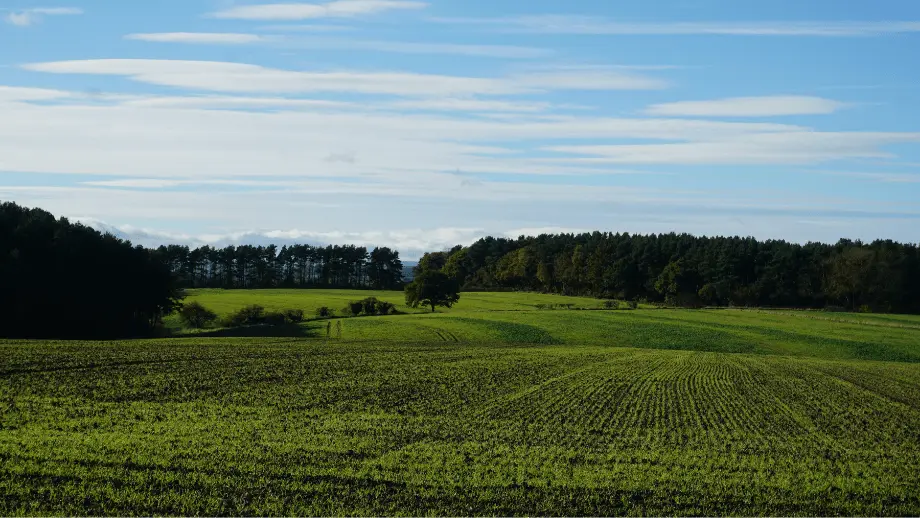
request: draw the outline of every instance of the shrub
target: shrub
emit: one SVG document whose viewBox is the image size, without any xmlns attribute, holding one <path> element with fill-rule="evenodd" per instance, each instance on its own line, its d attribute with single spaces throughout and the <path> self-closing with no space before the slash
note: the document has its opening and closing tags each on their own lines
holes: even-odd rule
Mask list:
<svg viewBox="0 0 920 518">
<path fill-rule="evenodd" d="M 378 301 L 377 306 L 377 314 L 382 315 L 392 315 L 397 313 L 396 306 L 392 303 L 387 302 L 383 301 Z"/>
<path fill-rule="evenodd" d="M 349 302 L 343 310 L 345 316 L 351 316 L 356 317 L 362 315 L 370 316 L 381 315 L 391 315 L 397 313 L 396 306 L 388 302 L 379 300 L 375 297 L 369 297 L 362 300 Z"/>
<path fill-rule="evenodd" d="M 326 306 L 323 306 L 316 309 L 316 316 L 319 318 L 331 318 L 335 316 L 335 310 L 332 309 Z"/>
<path fill-rule="evenodd" d="M 249 325 L 255 325 L 263 323 L 265 318 L 264 307 L 257 305 L 252 305 L 241 309 L 227 318 L 224 324 L 228 327 L 239 327 Z"/>
<path fill-rule="evenodd" d="M 182 321 L 186 326 L 200 329 L 217 320 L 217 316 L 214 312 L 209 310 L 198 302 L 192 302 L 184 305 L 180 311 L 180 317 Z"/>
<path fill-rule="evenodd" d="M 301 309 L 286 309 L 283 313 L 288 322 L 295 323 L 299 323 L 303 322 L 304 318 L 304 311 Z"/>
<path fill-rule="evenodd" d="M 633 300 L 634 301 L 627 301 L 626 304 L 627 309 L 631 310 L 635 310 L 638 309 L 638 302 Z"/>
<path fill-rule="evenodd" d="M 374 297 L 369 297 L 360 301 L 362 307 L 362 311 L 365 315 L 372 316 L 378 314 L 378 300 Z"/>
<path fill-rule="evenodd" d="M 343 314 L 346 316 L 359 316 L 363 310 L 363 303 L 359 301 L 354 301 L 348 303 L 343 309 Z"/>
<path fill-rule="evenodd" d="M 610 310 L 614 309 L 618 309 L 619 305 L 618 301 L 614 300 L 607 300 L 605 301 L 604 302 L 604 308 Z"/>
<path fill-rule="evenodd" d="M 278 326 L 285 325 L 288 321 L 288 320 L 285 314 L 281 312 L 271 312 L 265 314 L 262 319 L 261 323 L 273 326 Z"/>
</svg>

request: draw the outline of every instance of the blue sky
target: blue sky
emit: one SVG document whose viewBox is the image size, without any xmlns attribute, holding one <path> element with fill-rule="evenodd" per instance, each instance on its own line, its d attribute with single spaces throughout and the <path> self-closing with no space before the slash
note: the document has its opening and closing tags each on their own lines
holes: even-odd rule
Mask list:
<svg viewBox="0 0 920 518">
<path fill-rule="evenodd" d="M 323 3 L 286 3 L 197 0 L 40 2 L 7 0 L 0 11 L 0 197 L 117 231 L 141 243 L 322 242 L 396 246 L 408 257 L 483 236 L 588 230 L 746 235 L 795 241 L 888 238 L 917 243 L 920 218 L 920 72 L 914 55 L 920 46 L 920 3 L 907 0 L 742 2 L 723 0 L 625 2 L 537 0 L 341 0 Z"/>
</svg>

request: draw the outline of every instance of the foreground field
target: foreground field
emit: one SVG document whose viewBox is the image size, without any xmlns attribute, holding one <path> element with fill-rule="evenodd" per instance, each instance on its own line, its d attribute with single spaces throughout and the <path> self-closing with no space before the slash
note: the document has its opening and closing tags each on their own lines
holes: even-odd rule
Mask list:
<svg viewBox="0 0 920 518">
<path fill-rule="evenodd" d="M 526 295 L 479 295 L 484 301 L 445 314 L 347 319 L 341 340 L 272 338 L 196 338 L 110 343 L 0 342 L 0 514 L 430 515 L 793 514 L 919 515 L 920 507 L 920 322 L 911 317 L 869 317 L 787 312 L 710 311 L 503 311 Z"/>
</svg>

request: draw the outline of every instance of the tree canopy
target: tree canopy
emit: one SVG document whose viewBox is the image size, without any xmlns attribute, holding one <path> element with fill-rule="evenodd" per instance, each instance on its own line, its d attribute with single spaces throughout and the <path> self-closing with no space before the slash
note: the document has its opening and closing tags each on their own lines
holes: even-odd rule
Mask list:
<svg viewBox="0 0 920 518">
<path fill-rule="evenodd" d="M 27 209 L 12 203 L 1 203 L 0 209 L 0 335 L 7 337 L 62 338 L 114 338 L 148 334 L 163 316 L 177 309 L 181 294 L 168 267 L 148 250 L 63 218 L 59 219 L 41 209 Z"/>
<path fill-rule="evenodd" d="M 833 244 L 816 243 L 798 244 L 777 240 L 760 241 L 749 237 L 699 237 L 683 234 L 637 235 L 595 232 L 582 234 L 545 235 L 510 239 L 487 237 L 469 246 L 425 255 L 419 264 L 438 268 L 451 277 L 465 290 L 511 289 L 669 303 L 690 306 L 706 305 L 817 308 L 832 306 L 881 312 L 920 313 L 920 250 L 917 245 L 878 240 L 871 243 L 843 240 Z"/>
<path fill-rule="evenodd" d="M 423 270 L 417 273 L 413 281 L 405 287 L 406 304 L 411 307 L 430 306 L 433 313 L 437 307 L 445 307 L 449 308 L 459 301 L 459 286 L 456 280 L 439 270 Z"/>
<path fill-rule="evenodd" d="M 279 247 L 275 245 L 263 246 L 244 245 L 219 248 L 207 246 L 192 249 L 187 246 L 173 245 L 160 247 L 155 251 L 177 276 L 181 287 L 190 288 L 367 288 L 386 290 L 397 290 L 403 287 L 403 266 L 398 252 L 385 247 L 379 247 L 368 253 L 368 248 L 349 245 L 316 246 L 298 244 Z"/>
</svg>

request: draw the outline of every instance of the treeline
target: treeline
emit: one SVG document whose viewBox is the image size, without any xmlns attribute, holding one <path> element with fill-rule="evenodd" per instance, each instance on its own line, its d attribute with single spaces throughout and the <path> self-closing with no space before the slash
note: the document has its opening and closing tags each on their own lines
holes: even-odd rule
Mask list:
<svg viewBox="0 0 920 518">
<path fill-rule="evenodd" d="M 171 245 L 159 247 L 154 253 L 177 275 L 179 285 L 186 288 L 300 288 L 401 289 L 403 269 L 398 252 L 385 247 L 377 248 L 369 252 L 367 248 L 348 245 L 319 247 L 307 245 L 277 246 L 255 246 L 247 245 L 216 248 L 208 246 L 192 249 L 186 246 Z"/>
<path fill-rule="evenodd" d="M 514 239 L 484 238 L 468 247 L 456 247 L 448 251 L 425 254 L 417 268 L 418 272 L 430 269 L 441 270 L 456 279 L 465 290 L 511 289 L 667 303 L 684 306 L 758 306 L 812 308 L 840 307 L 848 310 L 886 312 L 920 313 L 920 252 L 917 245 L 884 241 L 866 242 L 842 240 L 835 244 L 811 243 L 804 245 L 772 240 L 766 241 L 736 237 L 697 237 L 685 234 L 637 235 L 594 232 L 583 234 L 544 235 Z"/>
<path fill-rule="evenodd" d="M 112 338 L 149 335 L 165 316 L 178 307 L 181 293 L 170 270 L 151 251 L 62 218 L 58 219 L 41 209 L 27 209 L 12 203 L 1 203 L 0 208 L 0 336 L 30 338 Z"/>
</svg>

